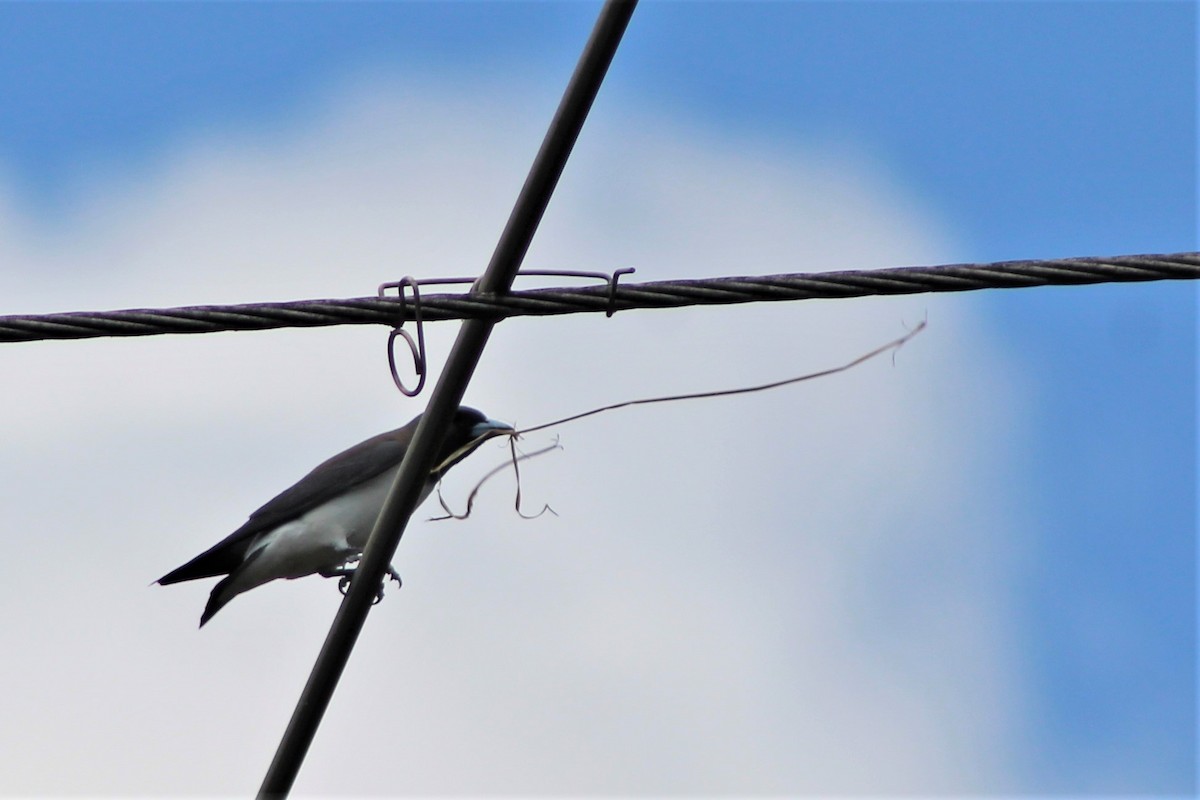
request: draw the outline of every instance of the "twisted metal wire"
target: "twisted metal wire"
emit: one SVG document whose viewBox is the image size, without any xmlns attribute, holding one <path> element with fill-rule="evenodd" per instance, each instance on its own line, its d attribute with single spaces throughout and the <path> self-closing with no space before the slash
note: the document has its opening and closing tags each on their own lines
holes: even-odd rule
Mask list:
<svg viewBox="0 0 1200 800">
<path fill-rule="evenodd" d="M 1194 279 L 1200 278 L 1200 252 L 997 262 L 988 263 L 630 283 L 619 284 L 611 297 L 608 286 L 515 291 L 505 295 L 475 294 L 421 295 L 421 314 L 426 321 L 476 318 L 497 320 L 517 316 L 537 316 L 757 302 L 966 291 L 981 289 Z M 413 305 L 394 298 L 365 297 L 359 298 L 211 306 L 0 316 L 0 343 L 116 336 L 136 336 L 342 325 L 382 324 L 391 326 L 414 319 Z"/>
</svg>

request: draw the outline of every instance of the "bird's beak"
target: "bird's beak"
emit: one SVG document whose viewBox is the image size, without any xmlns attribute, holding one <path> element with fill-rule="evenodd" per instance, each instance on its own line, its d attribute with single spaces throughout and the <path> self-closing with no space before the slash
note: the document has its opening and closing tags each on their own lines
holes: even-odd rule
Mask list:
<svg viewBox="0 0 1200 800">
<path fill-rule="evenodd" d="M 508 424 L 493 420 L 487 419 L 472 426 L 467 433 L 469 440 L 447 457 L 431 472 L 436 477 L 467 456 L 488 439 L 507 434 L 515 433 L 515 429 Z"/>
<path fill-rule="evenodd" d="M 482 438 L 487 438 L 514 433 L 515 429 L 511 425 L 491 419 L 488 419 L 473 426 L 469 432 L 469 436 L 472 441 Z"/>
</svg>

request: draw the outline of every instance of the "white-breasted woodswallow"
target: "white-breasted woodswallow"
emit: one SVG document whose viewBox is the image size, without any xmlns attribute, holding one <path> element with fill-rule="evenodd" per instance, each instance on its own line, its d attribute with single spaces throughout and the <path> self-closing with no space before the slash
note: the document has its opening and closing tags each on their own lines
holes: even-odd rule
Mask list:
<svg viewBox="0 0 1200 800">
<path fill-rule="evenodd" d="M 201 627 L 236 595 L 278 578 L 293 579 L 317 573 L 327 577 L 353 574 L 350 565 L 360 558 L 421 417 L 417 417 L 401 428 L 372 437 L 323 462 L 294 485 L 251 514 L 247 522 L 215 546 L 156 581 L 163 585 L 216 576 L 226 576 L 214 587 L 200 621 Z M 439 451 L 436 465 L 421 491 L 420 502 L 428 496 L 441 476 L 490 437 L 514 432 L 511 426 L 487 418 L 475 409 L 460 407 L 455 413 Z"/>
</svg>

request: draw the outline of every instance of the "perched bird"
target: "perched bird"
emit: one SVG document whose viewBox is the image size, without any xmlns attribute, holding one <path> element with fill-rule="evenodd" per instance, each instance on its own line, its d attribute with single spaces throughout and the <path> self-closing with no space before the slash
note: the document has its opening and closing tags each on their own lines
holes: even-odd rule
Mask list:
<svg viewBox="0 0 1200 800">
<path fill-rule="evenodd" d="M 278 578 L 293 579 L 316 573 L 326 577 L 342 576 L 346 582 L 365 546 L 419 423 L 420 415 L 401 428 L 372 437 L 322 463 L 294 485 L 251 514 L 247 522 L 215 546 L 156 581 L 162 585 L 222 575 L 226 576 L 214 587 L 200 621 L 201 627 L 236 595 Z M 475 409 L 459 407 L 442 442 L 434 468 L 421 491 L 419 503 L 426 498 L 442 475 L 489 438 L 514 432 L 511 426 L 489 419 Z M 399 581 L 393 568 L 388 573 Z"/>
</svg>

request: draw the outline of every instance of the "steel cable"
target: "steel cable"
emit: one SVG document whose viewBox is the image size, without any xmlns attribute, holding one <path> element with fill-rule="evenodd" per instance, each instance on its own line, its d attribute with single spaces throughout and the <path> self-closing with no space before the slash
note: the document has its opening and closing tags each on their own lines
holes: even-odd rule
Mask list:
<svg viewBox="0 0 1200 800">
<path fill-rule="evenodd" d="M 698 279 L 618 284 L 610 299 L 609 286 L 523 290 L 504 294 L 421 294 L 421 309 L 424 320 L 485 319 L 495 321 L 512 317 L 746 303 L 1046 286 L 1191 279 L 1200 278 L 1200 252 L 1172 254 L 1013 261 L 988 263 Z M 363 297 L 358 298 L 151 309 L 0 316 L 0 343 L 114 336 L 137 336 L 369 324 L 394 325 L 414 318 L 412 303 L 393 298 Z"/>
</svg>

